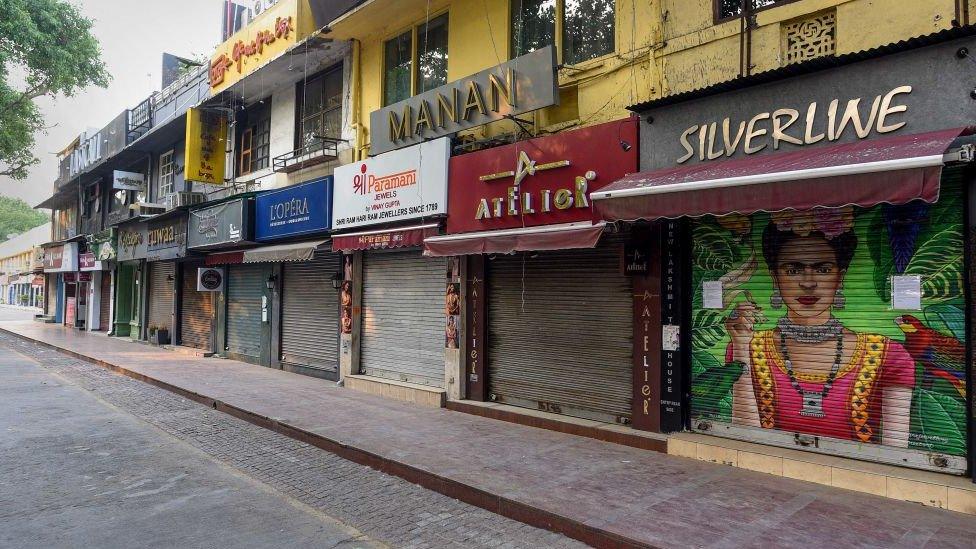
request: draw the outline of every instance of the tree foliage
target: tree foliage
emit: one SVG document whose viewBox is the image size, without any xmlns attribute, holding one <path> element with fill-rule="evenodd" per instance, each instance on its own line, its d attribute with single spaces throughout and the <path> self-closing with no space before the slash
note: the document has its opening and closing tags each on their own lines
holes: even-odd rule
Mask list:
<svg viewBox="0 0 976 549">
<path fill-rule="evenodd" d="M 33 209 L 25 202 L 22 200 L 10 197 L 0 196 L 0 241 L 4 240 L 16 234 L 21 233 L 45 223 L 49 219 L 44 214 Z"/>
<path fill-rule="evenodd" d="M 110 78 L 101 59 L 101 48 L 91 32 L 93 22 L 82 15 L 76 7 L 64 0 L 0 0 L 0 175 L 20 179 L 27 178 L 29 168 L 38 162 L 33 151 L 36 133 L 46 128 L 35 101 L 42 97 L 70 96 L 89 86 L 107 87 Z"/>
</svg>

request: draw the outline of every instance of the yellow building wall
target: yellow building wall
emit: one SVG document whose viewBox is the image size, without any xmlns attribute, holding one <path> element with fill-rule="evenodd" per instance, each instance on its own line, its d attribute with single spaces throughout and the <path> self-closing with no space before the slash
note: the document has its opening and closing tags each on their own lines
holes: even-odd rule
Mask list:
<svg viewBox="0 0 976 549">
<path fill-rule="evenodd" d="M 951 28 L 956 11 L 955 0 L 800 0 L 756 12 L 756 26 L 751 30 L 750 72 L 755 74 L 784 66 L 783 25 L 825 11 L 834 11 L 836 15 L 835 47 L 837 55 L 860 51 Z M 667 44 L 657 52 L 657 63 L 663 79 L 661 86 L 664 95 L 675 94 L 708 86 L 738 77 L 744 53 L 740 19 L 714 24 L 712 0 L 661 0 L 663 41 Z M 970 1 L 970 17 L 976 20 L 976 2 Z"/>
<path fill-rule="evenodd" d="M 740 19 L 715 23 L 713 0 L 616 0 L 616 50 L 613 54 L 558 70 L 561 104 L 521 118 L 532 119 L 536 135 L 628 117 L 627 106 L 739 78 L 746 55 Z M 398 0 L 394 10 L 389 3 L 374 1 L 332 23 L 332 38 L 356 40 L 354 103 L 359 158 L 369 152 L 369 113 L 382 107 L 384 42 L 431 18 L 449 12 L 448 81 L 453 81 L 511 59 L 509 0 L 430 0 Z M 748 47 L 751 74 L 779 68 L 786 64 L 783 40 L 784 25 L 830 10 L 836 14 L 835 55 L 856 52 L 950 28 L 956 15 L 956 2 L 969 1 L 971 21 L 976 21 L 976 0 L 799 0 L 757 12 Z M 503 121 L 468 132 L 476 139 L 517 130 L 513 122 Z"/>
<path fill-rule="evenodd" d="M 656 0 L 618 0 L 616 4 L 616 49 L 614 53 L 560 70 L 559 77 L 562 105 L 521 117 L 533 121 L 536 134 L 596 124 L 630 116 L 625 107 L 653 98 L 658 90 L 658 78 L 654 69 L 652 51 L 659 33 L 657 24 L 659 8 Z M 448 53 L 448 81 L 454 81 L 511 59 L 509 2 L 505 0 L 435 0 L 430 3 L 429 15 L 431 19 L 445 12 L 449 14 Z M 334 23 L 332 37 L 359 40 L 359 92 L 358 119 L 362 126 L 359 142 L 364 155 L 369 142 L 369 113 L 382 107 L 384 42 L 424 22 L 428 16 L 426 2 L 401 0 L 395 10 L 367 6 L 358 13 Z M 508 120 L 470 131 L 475 139 L 515 131 L 516 125 Z"/>
</svg>

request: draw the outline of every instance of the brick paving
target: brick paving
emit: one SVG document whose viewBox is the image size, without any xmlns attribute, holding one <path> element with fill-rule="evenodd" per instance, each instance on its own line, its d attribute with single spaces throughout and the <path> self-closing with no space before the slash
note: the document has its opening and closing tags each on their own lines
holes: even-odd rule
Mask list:
<svg viewBox="0 0 976 549">
<path fill-rule="evenodd" d="M 579 542 L 486 511 L 367 467 L 348 461 L 333 454 L 216 411 L 167 391 L 115 373 L 81 360 L 0 333 L 0 344 L 35 359 L 43 368 L 93 393 L 102 400 L 145 421 L 274 489 L 355 527 L 370 537 L 397 547 L 412 548 L 476 547 L 523 548 L 553 547 L 560 548 L 586 547 Z"/>
<path fill-rule="evenodd" d="M 334 383 L 228 360 L 191 357 L 148 346 L 32 322 L 4 322 L 0 329 L 178 388 L 188 394 L 204 395 L 227 410 L 246 410 L 251 417 L 266 418 L 277 428 L 301 430 L 334 447 L 339 455 L 375 456 L 378 467 L 411 478 L 424 478 L 425 485 L 470 499 L 487 509 L 544 526 L 540 516 L 568 532 L 609 545 L 612 540 L 659 547 L 972 547 L 976 536 L 976 517 L 826 486 L 647 451 L 441 409 L 422 408 L 337 387 Z M 416 518 L 458 538 L 469 534 L 463 519 L 452 520 L 431 510 L 431 515 Z M 337 479 L 331 492 L 311 493 L 321 498 L 359 486 L 354 480 Z M 365 518 L 385 523 L 382 508 L 361 510 Z M 524 542 L 518 534 L 502 543 L 548 546 L 547 542 Z M 384 486 L 371 485 L 365 493 L 384 494 Z M 265 468 L 273 467 L 274 458 L 266 458 Z"/>
</svg>

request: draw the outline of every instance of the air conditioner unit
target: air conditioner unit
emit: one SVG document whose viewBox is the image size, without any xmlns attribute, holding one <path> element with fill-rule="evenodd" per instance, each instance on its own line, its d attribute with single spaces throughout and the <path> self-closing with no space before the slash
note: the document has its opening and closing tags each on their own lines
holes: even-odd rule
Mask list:
<svg viewBox="0 0 976 549">
<path fill-rule="evenodd" d="M 204 193 L 198 192 L 190 192 L 180 191 L 182 192 L 171 193 L 165 197 L 166 208 L 170 209 L 178 207 L 189 206 L 202 203 L 206 201 L 206 197 Z"/>
</svg>

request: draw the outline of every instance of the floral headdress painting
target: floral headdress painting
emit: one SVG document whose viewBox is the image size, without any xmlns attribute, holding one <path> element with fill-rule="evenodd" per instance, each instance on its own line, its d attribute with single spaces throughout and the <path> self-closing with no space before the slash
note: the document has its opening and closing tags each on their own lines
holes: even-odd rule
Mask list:
<svg viewBox="0 0 976 549">
<path fill-rule="evenodd" d="M 855 220 L 854 209 L 850 206 L 838 208 L 816 208 L 802 211 L 788 210 L 771 213 L 772 221 L 780 231 L 790 231 L 799 236 L 806 237 L 815 232 L 822 233 L 829 241 L 854 229 Z"/>
</svg>

